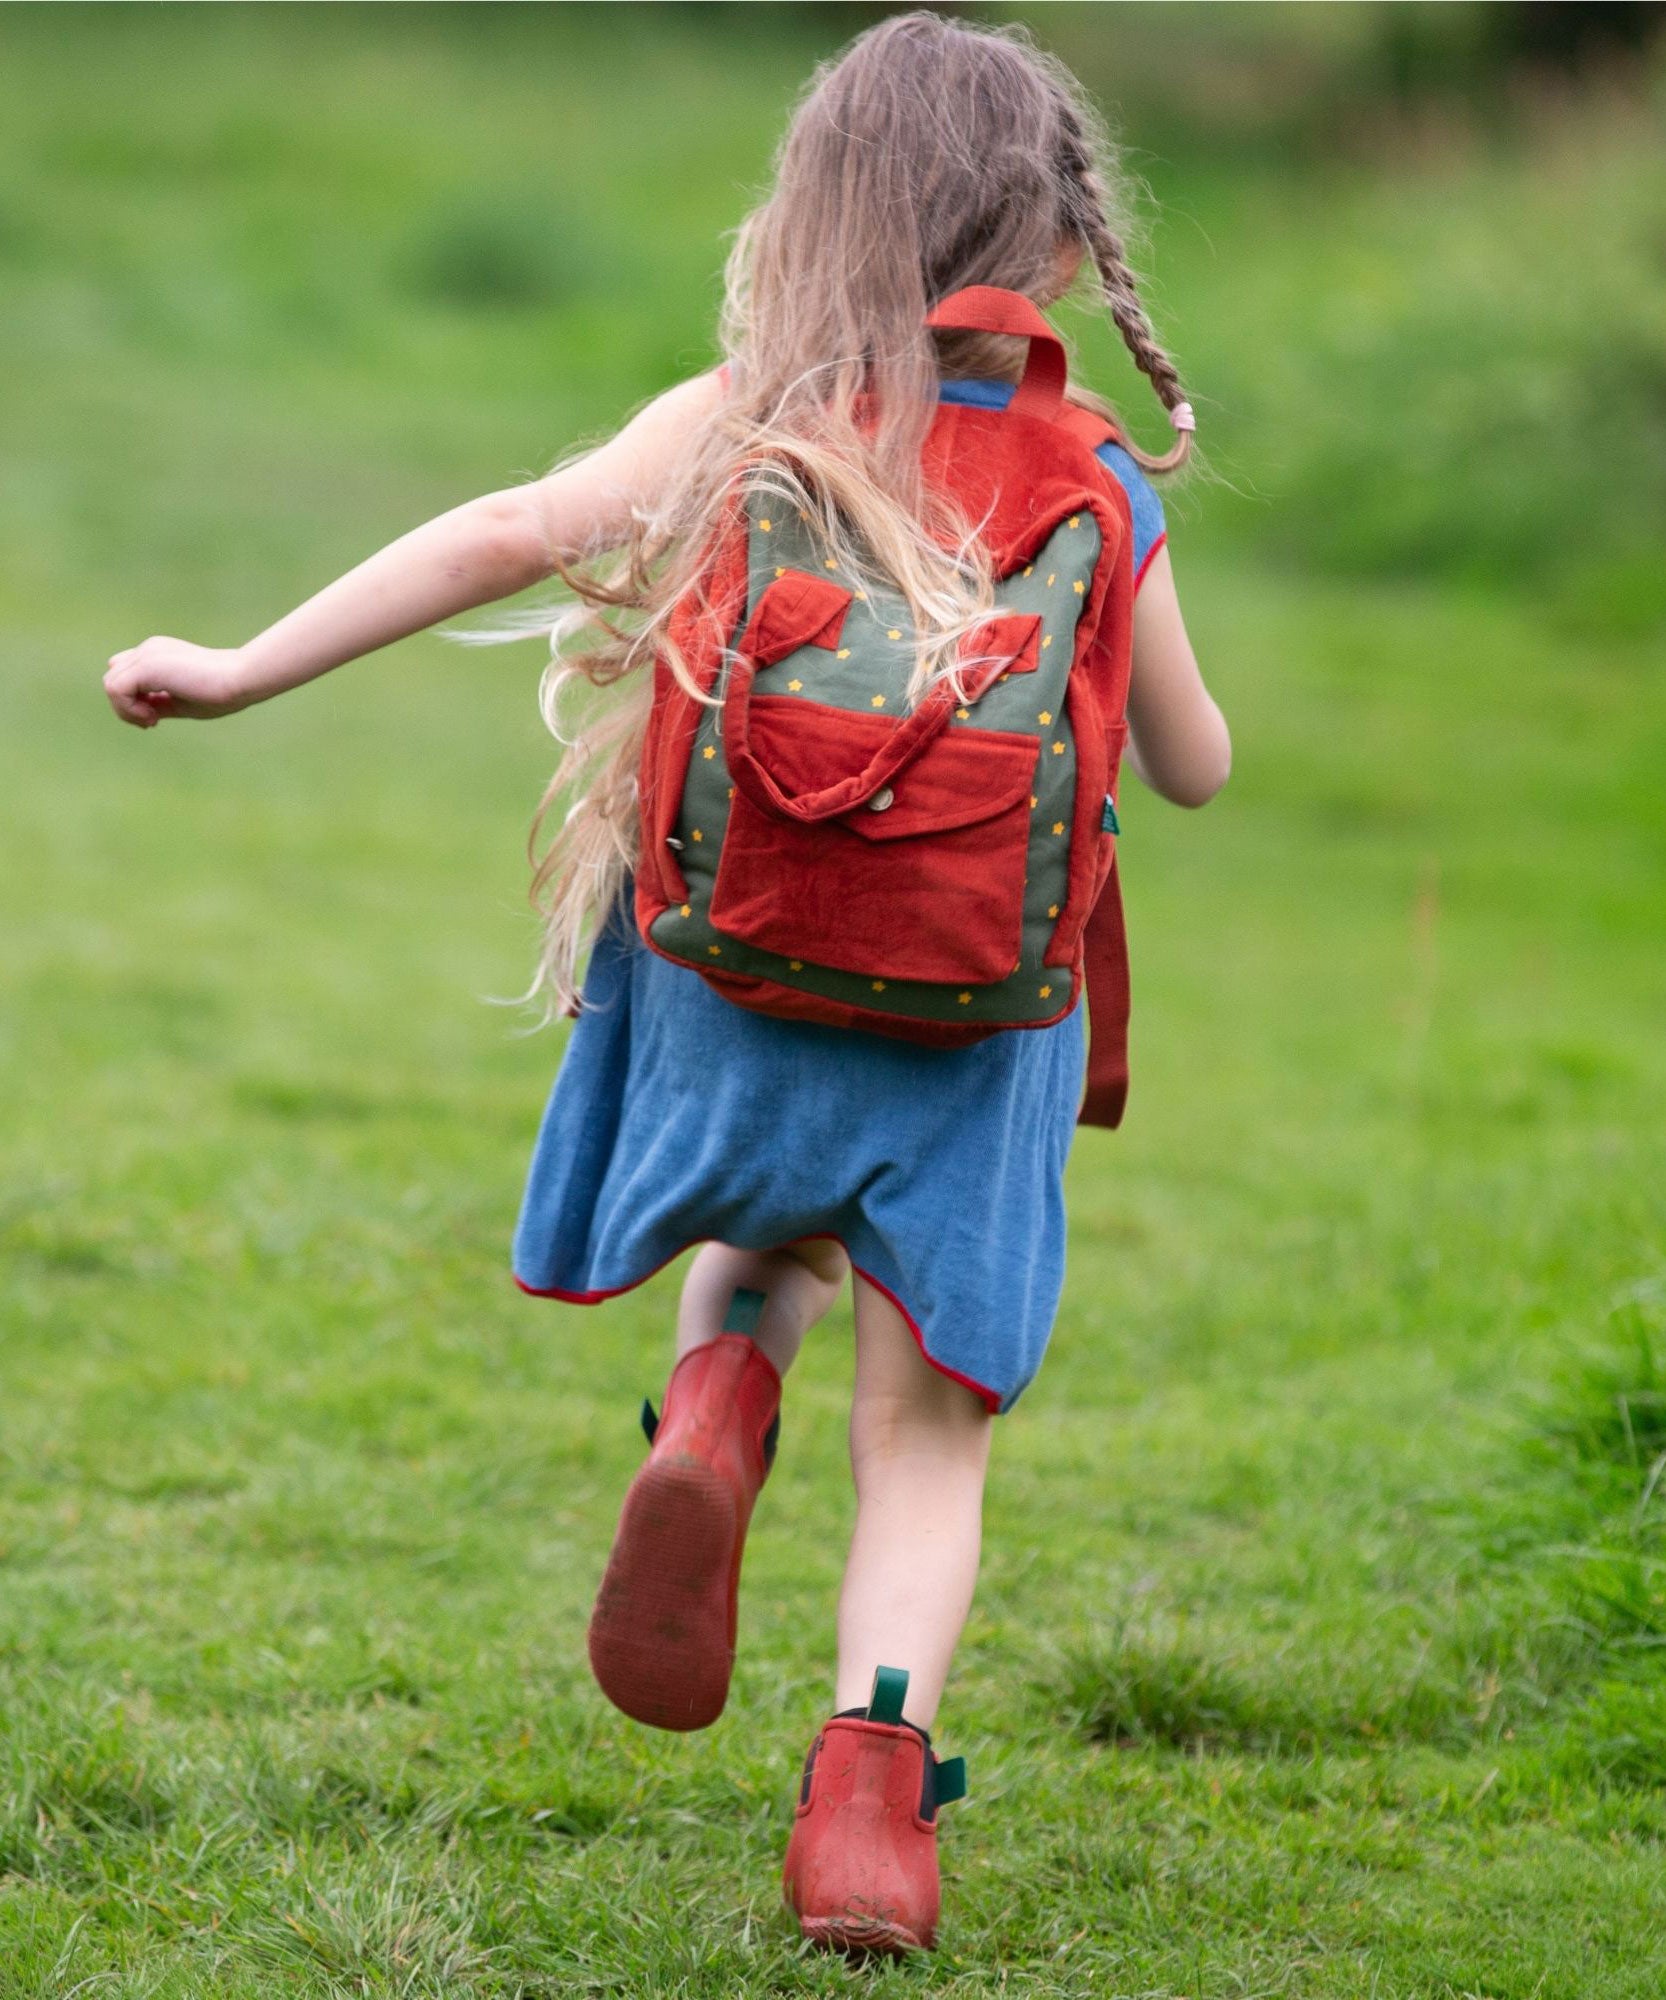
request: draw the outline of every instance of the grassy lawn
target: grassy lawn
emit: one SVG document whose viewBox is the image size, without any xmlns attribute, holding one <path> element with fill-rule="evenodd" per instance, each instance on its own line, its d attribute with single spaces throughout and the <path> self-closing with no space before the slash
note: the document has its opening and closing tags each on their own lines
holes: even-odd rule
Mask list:
<svg viewBox="0 0 1666 2000">
<path fill-rule="evenodd" d="M 618 1717 L 588 1680 L 582 1629 L 668 1350 L 677 1270 L 593 1312 L 522 1299 L 506 1269 L 520 1178 L 560 1043 L 481 1001 L 525 982 L 522 840 L 552 753 L 534 711 L 537 645 L 482 655 L 425 637 L 216 729 L 119 730 L 96 687 L 106 654 L 155 630 L 230 644 L 424 515 L 525 474 L 707 359 L 718 260 L 812 54 L 811 23 L 655 11 L 10 9 L 0 31 L 13 111 L 0 134 L 0 839 L 0 1996 L 741 1994 L 903 1987 L 983 1995 L 1653 1997 L 1666 1988 L 1666 959 L 1666 700 L 1655 572 L 1611 487 L 1662 422 L 1660 200 L 1624 117 L 1559 112 L 1565 170 L 1461 137 L 1384 170 L 1245 149 L 1141 161 L 1168 211 L 1154 236 L 1166 317 L 1219 419 L 1221 483 L 1175 502 L 1174 554 L 1200 654 L 1235 726 L 1239 768 L 1217 807 L 1191 818 L 1129 788 L 1124 818 L 1137 1008 L 1130 1118 L 1073 1152 L 1071 1276 L 1046 1366 L 997 1436 L 983 1583 L 937 1739 L 968 1759 L 972 1796 L 944 1814 L 945 1944 L 932 1961 L 860 1974 L 802 1951 L 776 1888 L 798 1759 L 829 1702 L 833 1601 L 847 1527 L 848 1306 L 806 1348 L 747 1559 L 740 1664 L 726 1717 L 701 1738 L 661 1738 Z M 1552 419 L 1598 341 L 1623 355 L 1620 459 L 1574 448 Z M 1590 195 L 1585 320 L 1525 282 L 1516 251 L 1534 232 L 1568 258 Z M 1545 412 L 1563 487 L 1472 419 L 1487 400 Z M 1418 272 L 1440 272 L 1451 378 L 1420 361 Z M 1142 408 L 1098 333 L 1099 379 Z M 1410 444 L 1392 391 L 1417 390 Z"/>
</svg>

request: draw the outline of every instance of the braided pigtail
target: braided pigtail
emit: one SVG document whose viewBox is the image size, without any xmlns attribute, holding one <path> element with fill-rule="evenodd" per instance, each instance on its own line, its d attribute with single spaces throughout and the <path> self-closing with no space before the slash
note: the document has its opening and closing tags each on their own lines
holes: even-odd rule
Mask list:
<svg viewBox="0 0 1666 2000">
<path fill-rule="evenodd" d="M 1177 434 L 1174 445 L 1164 455 L 1148 455 L 1126 436 L 1122 443 L 1143 470 L 1160 473 L 1180 468 L 1190 455 L 1196 424 L 1175 366 L 1156 337 L 1121 239 L 1109 220 L 1110 203 L 1090 145 L 1074 106 L 1067 101 L 1061 108 L 1060 172 L 1063 220 L 1068 231 L 1084 241 L 1096 267 L 1110 314 L 1137 368 L 1149 379 Z"/>
</svg>

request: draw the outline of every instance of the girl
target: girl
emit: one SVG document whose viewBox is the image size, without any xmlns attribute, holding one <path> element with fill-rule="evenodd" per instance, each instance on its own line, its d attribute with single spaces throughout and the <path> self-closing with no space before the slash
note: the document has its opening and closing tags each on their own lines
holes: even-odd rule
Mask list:
<svg viewBox="0 0 1666 2000">
<path fill-rule="evenodd" d="M 691 686 L 671 618 L 743 457 L 817 525 L 846 573 L 901 596 L 920 644 L 916 692 L 990 611 L 992 570 L 975 532 L 922 477 L 921 444 L 939 401 L 1004 405 L 1026 349 L 1010 335 L 925 328 L 932 303 L 977 284 L 1056 301 L 1090 262 L 1101 299 L 1178 432 L 1163 458 L 1110 442 L 1097 455 L 1126 494 L 1135 565 L 1129 755 L 1143 781 L 1173 802 L 1199 806 L 1227 779 L 1229 738 L 1186 639 L 1152 484 L 1186 458 L 1192 415 L 1143 309 L 1114 224 L 1109 152 L 1081 87 L 1019 27 L 986 28 L 914 11 L 872 27 L 812 78 L 780 147 L 772 193 L 739 227 L 728 262 L 720 366 L 657 395 L 615 437 L 536 480 L 474 499 L 402 536 L 242 647 L 218 652 L 160 636 L 112 657 L 104 684 L 117 714 L 133 725 L 229 715 L 440 620 L 558 574 L 575 598 L 554 619 L 544 712 L 567 751 L 540 811 L 566 807 L 534 878 L 546 928 L 535 992 L 576 1019 L 531 1162 L 512 1261 L 527 1292 L 590 1304 L 636 1285 L 692 1242 L 669 1383 L 595 1603 L 588 1649 L 601 1686 L 629 1714 L 666 1728 L 699 1728 L 719 1714 L 730 1682 L 743 1536 L 775 1451 L 782 1376 L 853 1272 L 857 1359 L 849 1437 L 858 1513 L 839 1608 L 834 1711 L 806 1758 L 784 1883 L 806 1936 L 837 1948 L 900 1951 L 932 1943 L 939 1908 L 934 1814 L 960 1777 L 931 1751 L 929 1734 L 974 1587 L 992 1415 L 1010 1408 L 1039 1365 L 1063 1279 L 1062 1176 L 1085 1075 L 1082 1006 L 1051 1026 L 948 1050 L 744 1010 L 642 943 L 628 913 L 639 826 L 639 759 L 657 660 Z M 531 629 L 525 613 L 484 634 L 490 640 Z M 1071 400 L 1109 416 L 1100 398 L 1067 384 Z"/>
</svg>

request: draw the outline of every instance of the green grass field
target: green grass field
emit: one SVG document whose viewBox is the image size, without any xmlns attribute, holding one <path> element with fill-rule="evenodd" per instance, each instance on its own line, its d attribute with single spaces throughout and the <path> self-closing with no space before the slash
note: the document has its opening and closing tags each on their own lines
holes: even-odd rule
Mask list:
<svg viewBox="0 0 1666 2000">
<path fill-rule="evenodd" d="M 477 654 L 425 637 L 231 723 L 124 732 L 97 687 L 107 653 L 157 630 L 231 644 L 421 517 L 526 474 L 707 360 L 721 238 L 758 187 L 789 95 L 846 15 L 575 9 L 22 9 L 0 19 L 0 426 L 0 1996 L 718 1995 L 912 1988 L 970 1994 L 1493 2000 L 1659 1995 L 1666 1979 L 1666 699 L 1657 550 L 1666 375 L 1666 211 L 1651 121 L 1611 99 L 1336 157 L 1243 135 L 1137 157 L 1163 208 L 1150 229 L 1164 323 L 1190 364 L 1221 476 L 1175 501 L 1173 551 L 1199 652 L 1236 729 L 1236 776 L 1207 814 L 1123 801 L 1136 986 L 1135 1089 L 1120 1133 L 1084 1132 L 1071 1159 L 1070 1281 L 1045 1368 L 996 1437 L 984 1579 L 937 1739 L 969 1760 L 971 1798 L 944 1815 L 945 1941 L 934 1960 L 863 1973 L 805 1954 L 777 1898 L 796 1765 L 828 1703 L 834 1595 L 847 1525 L 848 1305 L 807 1346 L 748 1554 L 737 1684 L 720 1725 L 688 1741 L 626 1723 L 589 1682 L 582 1628 L 667 1356 L 677 1271 L 593 1312 L 522 1299 L 506 1268 L 520 1178 L 560 1042 L 481 1002 L 525 983 L 522 839 L 552 754 L 534 710 L 538 646 Z M 1115 10 L 1038 8 L 1039 28 L 1115 96 Z M 1144 410 L 1098 329 L 1081 336 L 1089 375 Z"/>
</svg>

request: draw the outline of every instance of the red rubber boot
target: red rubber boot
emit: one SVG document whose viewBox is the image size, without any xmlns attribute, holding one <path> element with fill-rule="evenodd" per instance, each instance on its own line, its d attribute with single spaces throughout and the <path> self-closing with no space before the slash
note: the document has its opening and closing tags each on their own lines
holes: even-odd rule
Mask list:
<svg viewBox="0 0 1666 2000">
<path fill-rule="evenodd" d="M 936 1832 L 936 1807 L 965 1795 L 964 1760 L 937 1760 L 926 1733 L 901 1720 L 908 1675 L 903 1669 L 879 1668 L 868 1710 L 840 1713 L 822 1727 L 808 1753 L 783 1872 L 784 1895 L 807 1939 L 827 1949 L 854 1954 L 901 1954 L 934 1946 L 940 1906 Z"/>
<path fill-rule="evenodd" d="M 747 1334 L 728 1330 L 682 1357 L 671 1374 L 660 1418 L 643 1406 L 652 1450 L 626 1494 L 619 1526 L 588 1629 L 588 1651 L 595 1677 L 608 1698 L 627 1715 L 652 1726 L 684 1732 L 710 1725 L 725 1706 L 735 1654 L 738 1582 L 745 1537 L 754 1502 L 773 1461 L 781 1388 L 779 1373 Z M 762 1306 L 762 1295 L 740 1292 L 732 1318 Z"/>
</svg>

